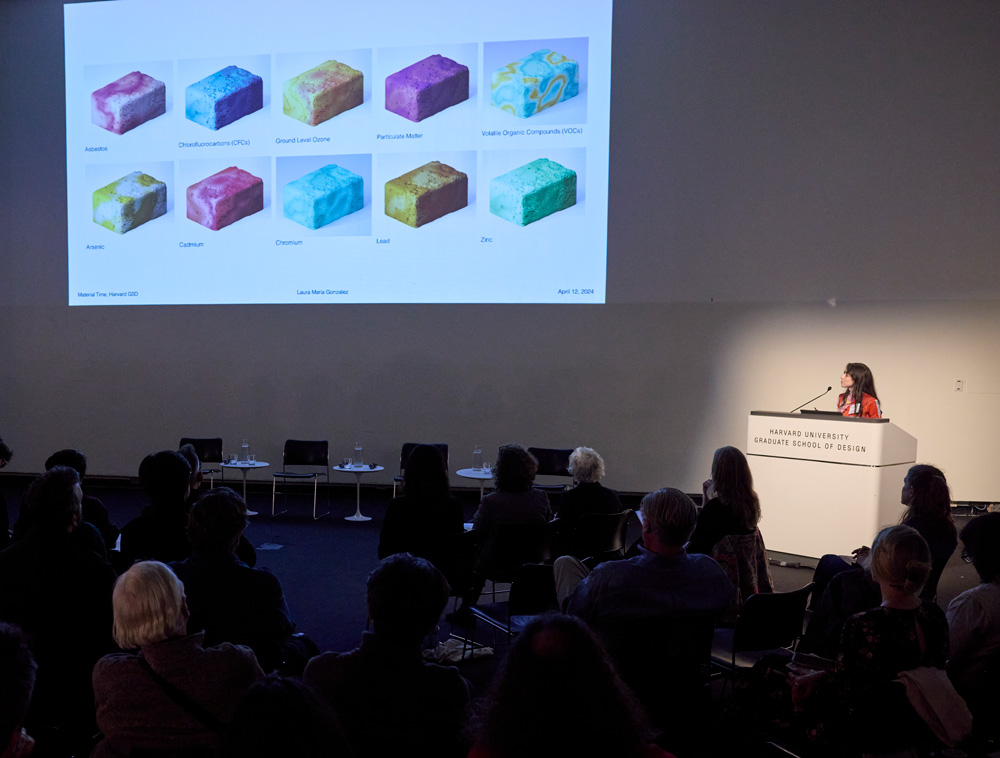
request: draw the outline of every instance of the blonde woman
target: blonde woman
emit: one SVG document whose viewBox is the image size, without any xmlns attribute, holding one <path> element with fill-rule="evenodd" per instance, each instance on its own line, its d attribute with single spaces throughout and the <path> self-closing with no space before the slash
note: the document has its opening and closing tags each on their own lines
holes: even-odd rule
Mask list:
<svg viewBox="0 0 1000 758">
<path fill-rule="evenodd" d="M 203 648 L 204 633 L 186 634 L 189 615 L 182 583 L 166 565 L 153 561 L 136 563 L 116 581 L 113 593 L 113 635 L 120 648 L 133 651 L 105 656 L 94 666 L 93 679 L 98 725 L 105 736 L 90 755 L 97 758 L 130 755 L 133 751 L 182 752 L 186 755 L 213 755 L 222 746 L 223 736 L 238 695 L 264 675 L 251 649 L 226 643 L 210 648 Z"/>
<path fill-rule="evenodd" d="M 871 555 L 871 572 L 881 591 L 882 602 L 879 607 L 853 615 L 844 626 L 841 651 L 829 687 L 821 687 L 834 697 L 843 721 L 839 729 L 833 729 L 833 718 L 820 731 L 849 735 L 863 752 L 888 752 L 909 747 L 930 735 L 926 726 L 907 701 L 898 673 L 924 666 L 944 669 L 949 649 L 949 631 L 944 612 L 936 603 L 921 599 L 920 593 L 931 573 L 931 555 L 926 540 L 912 527 L 897 525 L 883 529 L 875 539 Z M 822 707 L 822 697 L 817 701 L 813 691 L 828 677 L 824 672 L 792 678 L 792 700 L 802 706 Z"/>
</svg>

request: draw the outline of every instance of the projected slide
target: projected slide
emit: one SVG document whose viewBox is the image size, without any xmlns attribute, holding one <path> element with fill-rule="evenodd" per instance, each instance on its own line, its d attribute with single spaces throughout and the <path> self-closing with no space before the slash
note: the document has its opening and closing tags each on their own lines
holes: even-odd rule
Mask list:
<svg viewBox="0 0 1000 758">
<path fill-rule="evenodd" d="M 485 3 L 387 0 L 371 5 L 308 0 L 227 2 L 216 0 L 122 0 L 65 5 L 69 305 L 327 303 L 604 303 L 606 290 L 609 123 L 611 84 L 611 0 L 531 5 L 530 10 Z"/>
</svg>

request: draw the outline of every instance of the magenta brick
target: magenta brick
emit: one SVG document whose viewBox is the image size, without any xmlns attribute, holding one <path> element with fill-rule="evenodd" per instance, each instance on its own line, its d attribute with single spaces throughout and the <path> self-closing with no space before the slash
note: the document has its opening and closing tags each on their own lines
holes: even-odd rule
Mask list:
<svg viewBox="0 0 1000 758">
<path fill-rule="evenodd" d="M 98 126 L 116 134 L 122 134 L 165 113 L 165 84 L 139 71 L 134 71 L 94 91 L 91 95 L 92 122 Z"/>
<path fill-rule="evenodd" d="M 435 54 L 398 71 L 385 79 L 385 108 L 416 123 L 469 98 L 469 68 L 446 57 Z"/>
<path fill-rule="evenodd" d="M 263 180 L 238 167 L 229 167 L 192 185 L 187 188 L 187 217 L 192 220 L 212 230 L 218 230 L 232 224 L 241 219 L 263 210 Z"/>
</svg>

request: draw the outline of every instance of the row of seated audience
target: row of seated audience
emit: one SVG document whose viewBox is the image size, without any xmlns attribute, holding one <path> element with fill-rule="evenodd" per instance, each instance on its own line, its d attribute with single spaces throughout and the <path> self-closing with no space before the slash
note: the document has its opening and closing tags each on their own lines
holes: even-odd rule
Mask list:
<svg viewBox="0 0 1000 758">
<path fill-rule="evenodd" d="M 354 652 L 313 654 L 297 640 L 278 578 L 253 566 L 257 559 L 245 537 L 246 505 L 236 492 L 220 487 L 193 498 L 202 481 L 194 450 L 164 451 L 144 458 L 139 476 L 151 504 L 121 531 L 120 563 L 109 563 L 108 537 L 116 531 L 102 506 L 89 510 L 101 527 L 86 522 L 80 470 L 87 463 L 61 452 L 29 489 L 14 528 L 15 542 L 0 553 L 0 620 L 20 625 L 31 641 L 30 655 L 17 629 L 0 628 L 5 718 L 0 724 L 10 741 L 2 755 L 24 755 L 37 737 L 36 755 L 69 755 L 101 730 L 92 755 L 443 755 L 506 756 L 663 755 L 635 694 L 661 731 L 659 741 L 683 755 L 699 755 L 697 747 L 670 738 L 669 729 L 708 725 L 712 715 L 689 681 L 631 680 L 636 694 L 624 686 L 601 643 L 627 671 L 615 645 L 621 622 L 668 619 L 677 628 L 715 624 L 731 608 L 734 594 L 772 591 L 765 555 L 749 580 L 728 570 L 718 548 L 764 550 L 757 524 L 762 513 L 745 457 L 733 447 L 716 451 L 701 513 L 686 494 L 670 488 L 648 494 L 640 504 L 641 542 L 633 556 L 590 568 L 573 556 L 558 557 L 553 568 L 560 607 L 571 615 L 552 614 L 536 621 L 516 640 L 484 698 L 475 700 L 459 670 L 424 662 L 421 645 L 438 624 L 448 599 L 453 539 L 463 534 L 461 505 L 450 496 L 444 460 L 435 446 L 419 446 L 406 464 L 403 496 L 390 503 L 379 540 L 380 563 L 367 581 L 371 630 Z M 765 667 L 744 681 L 753 707 L 731 718 L 733 724 L 754 713 L 748 732 L 778 722 L 806 736 L 803 743 L 819 752 L 849 733 L 858 749 L 896 749 L 928 736 L 895 679 L 900 672 L 920 665 L 944 668 L 972 709 L 979 732 L 989 734 L 998 700 L 992 678 L 1000 655 L 1000 514 L 980 515 L 963 530 L 965 549 L 984 583 L 953 600 L 947 618 L 924 589 L 939 578 L 955 528 L 941 526 L 942 472 L 918 465 L 908 472 L 901 499 L 909 507 L 901 525 L 882 530 L 869 550 L 858 550 L 860 567 L 843 566 L 821 594 L 813 624 L 822 623 L 824 652 L 837 661 L 830 674 Z M 495 523 L 549 522 L 553 512 L 544 493 L 531 489 L 537 463 L 522 447 L 503 447 L 495 468 L 497 489 L 484 497 L 473 520 L 473 538 L 487 538 Z M 570 462 L 581 481 L 560 506 L 560 519 L 622 508 L 617 495 L 600 484 L 605 464 L 592 449 L 578 448 Z M 463 597 L 464 610 L 477 603 L 486 579 L 479 574 Z M 657 639 L 647 639 L 637 653 L 648 662 L 655 658 Z M 264 674 L 275 670 L 302 674 L 302 681 Z M 862 589 L 849 591 L 851 576 Z"/>
<path fill-rule="evenodd" d="M 816 609 L 801 648 L 841 662 L 847 672 L 835 677 L 840 686 L 827 688 L 822 709 L 831 713 L 855 711 L 869 682 L 876 692 L 883 686 L 899 697 L 894 701 L 901 711 L 913 709 L 901 700 L 902 688 L 894 681 L 898 672 L 924 664 L 942 670 L 945 660 L 970 657 L 969 632 L 960 635 L 949 648 L 947 623 L 935 602 L 938 581 L 958 541 L 945 474 L 933 466 L 917 465 L 907 471 L 900 499 L 906 507 L 900 526 L 879 535 L 882 553 L 894 547 L 901 534 L 907 549 L 892 551 L 902 564 L 895 567 L 890 559 L 883 559 L 882 581 L 871 573 L 872 548 L 856 549 L 856 564 L 850 565 L 836 556 L 825 557 L 817 573 Z M 598 629 L 616 620 L 660 615 L 733 619 L 740 603 L 750 595 L 774 590 L 759 526 L 761 509 L 746 459 L 737 448 L 727 447 L 715 451 L 710 479 L 703 484 L 704 505 L 699 514 L 688 497 L 673 489 L 647 495 L 642 504 L 642 545 L 637 556 L 624 561 L 602 563 L 595 572 L 571 556 L 556 558 L 554 572 L 560 607 L 582 617 Z M 484 498 L 472 522 L 485 543 L 494 524 L 543 522 L 552 517 L 550 508 L 531 487 L 534 471 L 530 455 L 516 445 L 501 448 L 496 467 L 497 491 Z M 975 665 L 961 668 L 980 688 L 963 681 L 953 664 L 948 668 L 976 715 L 979 731 L 995 698 L 984 697 L 986 685 L 1000 655 L 1000 646 L 993 642 L 975 654 Z M 921 614 L 887 614 L 893 621 L 888 632 L 877 632 L 888 640 L 878 653 L 865 646 L 874 632 L 869 624 L 867 638 L 845 624 L 856 614 L 871 610 L 876 628 L 879 608 L 894 608 L 894 602 L 905 610 L 922 609 Z M 986 612 L 980 603 L 994 595 L 978 590 L 975 611 L 967 611 L 964 626 L 975 612 L 975 627 L 994 641 L 1000 634 L 1000 614 Z M 576 519 L 584 512 L 606 512 L 611 498 L 589 496 L 599 485 L 586 487 L 571 512 Z M 594 451 L 580 447 L 571 458 L 571 470 L 603 473 L 603 463 Z M 789 704 L 793 688 L 800 708 L 804 686 L 787 678 L 783 692 Z M 423 465 L 434 465 L 446 483 L 441 456 L 428 449 Z M 465 608 L 476 602 L 483 587 L 482 576 L 462 601 Z M 879 730 L 859 728 L 856 734 L 876 745 Z M 395 546 L 420 553 L 421 546 L 401 536 Z M 918 651 L 907 650 L 900 638 L 921 638 Z M 420 502 L 409 502 L 411 519 L 420 519 Z M 816 725 L 810 732 L 828 737 L 836 731 Z M 913 733 L 900 718 L 901 729 L 881 731 L 907 735 Z M 963 595 L 952 604 L 955 609 L 971 607 Z M 851 666 L 853 662 L 876 660 L 876 667 Z M 994 575 L 986 568 L 983 587 L 992 585 Z M 911 596 L 913 587 L 920 594 L 917 606 Z M 906 592 L 901 591 L 900 577 L 907 577 Z M 580 485 L 565 496 L 572 501 Z M 991 519 L 979 518 L 974 524 L 989 524 Z M 830 711 L 830 697 L 838 702 Z"/>
</svg>

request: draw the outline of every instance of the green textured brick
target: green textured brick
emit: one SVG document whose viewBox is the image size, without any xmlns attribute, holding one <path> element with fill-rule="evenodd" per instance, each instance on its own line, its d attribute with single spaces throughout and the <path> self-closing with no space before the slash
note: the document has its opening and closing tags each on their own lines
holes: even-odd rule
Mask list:
<svg viewBox="0 0 1000 758">
<path fill-rule="evenodd" d="M 541 158 L 492 179 L 490 183 L 490 212 L 518 225 L 524 226 L 576 204 L 576 172 L 548 159 Z"/>
</svg>

